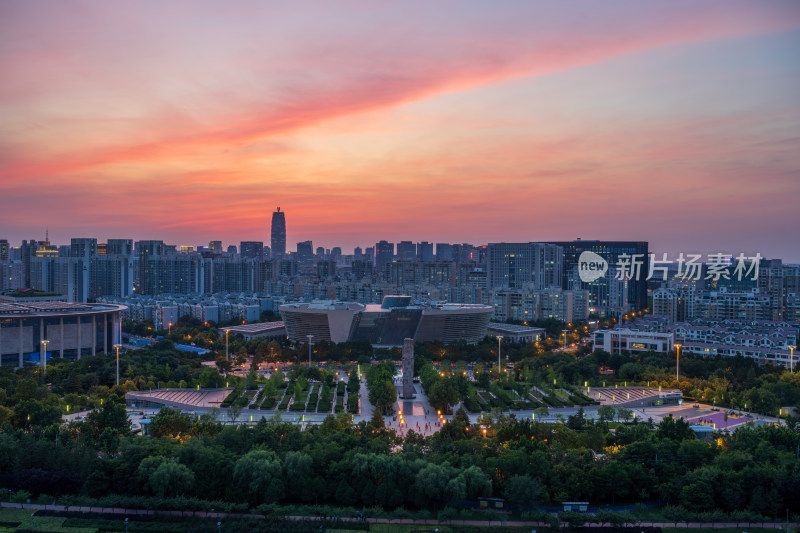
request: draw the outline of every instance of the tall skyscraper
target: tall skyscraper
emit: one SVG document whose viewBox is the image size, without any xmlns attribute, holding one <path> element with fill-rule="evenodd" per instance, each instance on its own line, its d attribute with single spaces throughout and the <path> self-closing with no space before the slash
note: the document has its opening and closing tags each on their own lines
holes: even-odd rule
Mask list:
<svg viewBox="0 0 800 533">
<path fill-rule="evenodd" d="M 426 241 L 423 241 L 417 244 L 417 258 L 422 261 L 432 261 L 434 257 L 433 248 L 433 244 Z"/>
<path fill-rule="evenodd" d="M 416 246 L 413 242 L 409 241 L 401 241 L 397 246 L 397 258 L 400 260 L 412 260 L 416 258 L 417 253 Z"/>
<path fill-rule="evenodd" d="M 394 256 L 394 244 L 383 240 L 375 245 L 375 266 L 379 271 L 382 270 L 385 265 L 393 260 Z"/>
<path fill-rule="evenodd" d="M 487 276 L 487 285 L 488 289 L 503 288 L 521 288 L 525 286 L 538 290 L 560 286 L 562 281 L 563 269 L 562 257 L 563 253 L 562 248 L 556 245 L 539 243 L 489 243 L 486 266 Z"/>
<path fill-rule="evenodd" d="M 280 211 L 280 207 L 278 207 L 276 212 L 273 212 L 271 224 L 271 242 L 272 256 L 278 258 L 284 256 L 286 252 L 286 228 L 285 213 Z"/>
<path fill-rule="evenodd" d="M 5 239 L 0 239 L 0 261 L 5 261 L 9 260 L 9 249 L 10 251 L 9 241 Z"/>
<path fill-rule="evenodd" d="M 71 238 L 70 257 L 76 257 L 86 259 L 91 259 L 97 255 L 97 238 Z"/>
<path fill-rule="evenodd" d="M 574 241 L 558 241 L 549 243 L 560 246 L 564 249 L 562 288 L 588 290 L 590 294 L 589 306 L 592 311 L 604 315 L 616 315 L 624 313 L 629 309 L 643 309 L 647 307 L 647 283 L 646 278 L 649 272 L 649 259 L 648 242 L 640 241 L 603 241 L 578 239 Z M 584 282 L 580 280 L 578 268 L 580 256 L 585 250 L 600 255 L 608 264 L 609 273 L 591 282 Z M 623 254 L 630 256 L 635 255 L 641 263 L 638 278 L 619 280 L 615 279 L 618 260 Z M 617 292 L 620 298 L 614 297 Z M 621 298 L 622 304 L 618 304 Z"/>
<path fill-rule="evenodd" d="M 452 245 L 448 243 L 436 243 L 436 259 L 439 261 L 450 261 L 454 260 L 453 249 Z"/>
<path fill-rule="evenodd" d="M 312 241 L 308 240 L 309 241 L 305 241 L 297 243 L 297 257 L 299 261 L 304 262 L 311 263 L 314 257 L 313 250 L 313 246 Z"/>
</svg>

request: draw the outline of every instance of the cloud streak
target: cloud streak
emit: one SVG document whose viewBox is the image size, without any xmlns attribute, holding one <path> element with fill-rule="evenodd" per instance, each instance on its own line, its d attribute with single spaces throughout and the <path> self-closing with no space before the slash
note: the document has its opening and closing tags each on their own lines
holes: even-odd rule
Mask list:
<svg viewBox="0 0 800 533">
<path fill-rule="evenodd" d="M 692 203 L 712 201 L 722 186 L 730 204 L 742 209 L 757 174 L 775 213 L 784 213 L 785 195 L 798 191 L 789 177 L 797 168 L 798 111 L 783 94 L 798 81 L 797 69 L 777 60 L 786 41 L 796 42 L 800 11 L 796 3 L 707 2 L 702 4 L 609 2 L 600 10 L 540 3 L 414 3 L 401 6 L 354 2 L 334 9 L 323 3 L 238 3 L 232 7 L 209 2 L 111 5 L 80 3 L 0 4 L 0 65 L 7 74 L 0 83 L 0 223 L 16 233 L 29 226 L 31 206 L 46 206 L 53 217 L 76 219 L 75 229 L 89 230 L 108 216 L 142 234 L 163 231 L 174 239 L 198 239 L 211 233 L 264 239 L 266 213 L 276 204 L 286 208 L 300 240 L 368 224 L 376 238 L 439 228 L 442 240 L 524 238 L 536 228 L 558 229 L 552 222 L 572 204 L 589 206 L 571 217 L 571 237 L 601 215 L 613 232 L 628 232 L 627 218 L 672 208 L 687 191 L 694 191 Z M 718 44 L 751 41 L 763 44 L 764 80 L 774 76 L 777 94 L 767 99 L 742 91 L 731 95 L 729 110 L 690 91 L 673 111 L 663 106 L 689 83 L 713 91 L 730 72 L 752 67 Z M 651 61 L 665 62 L 648 88 L 632 72 Z M 719 76 L 701 71 L 694 56 L 699 49 L 721 64 Z M 633 95 L 633 102 L 619 102 L 619 92 Z M 407 207 L 393 212 L 387 202 Z"/>
</svg>

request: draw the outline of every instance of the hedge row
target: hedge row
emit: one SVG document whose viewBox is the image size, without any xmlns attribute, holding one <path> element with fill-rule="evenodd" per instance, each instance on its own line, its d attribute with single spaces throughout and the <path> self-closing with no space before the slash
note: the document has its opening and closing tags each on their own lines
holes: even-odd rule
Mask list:
<svg viewBox="0 0 800 533">
<path fill-rule="evenodd" d="M 222 408 L 226 408 L 232 405 L 234 401 L 238 399 L 244 391 L 244 384 L 238 384 L 230 394 L 224 399 L 220 405 Z"/>
</svg>

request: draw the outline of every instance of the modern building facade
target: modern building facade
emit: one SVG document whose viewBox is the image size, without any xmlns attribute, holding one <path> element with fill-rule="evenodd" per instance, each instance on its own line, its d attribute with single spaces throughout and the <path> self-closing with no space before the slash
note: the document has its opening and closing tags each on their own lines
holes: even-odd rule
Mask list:
<svg viewBox="0 0 800 533">
<path fill-rule="evenodd" d="M 379 271 L 383 270 L 384 266 L 389 263 L 394 259 L 394 244 L 383 240 L 375 244 L 375 266 Z"/>
<path fill-rule="evenodd" d="M 616 241 L 576 240 L 574 241 L 553 241 L 549 243 L 563 247 L 563 263 L 562 288 L 588 290 L 590 295 L 589 309 L 601 315 L 620 315 L 632 309 L 646 309 L 648 301 L 647 283 L 646 279 L 649 273 L 649 250 L 648 243 L 644 241 Z M 608 271 L 602 277 L 590 282 L 584 282 L 580 279 L 579 266 L 580 255 L 585 252 L 592 252 L 603 258 L 608 264 Z M 617 277 L 617 266 L 624 256 L 635 256 L 639 275 Z"/>
<path fill-rule="evenodd" d="M 279 206 L 276 211 L 273 213 L 271 223 L 271 249 L 272 257 L 281 258 L 286 254 L 286 226 L 285 213 L 280 210 Z"/>
<path fill-rule="evenodd" d="M 679 344 L 683 353 L 688 352 L 705 356 L 741 356 L 755 359 L 761 364 L 771 364 L 789 367 L 800 330 L 800 326 L 792 323 L 761 320 L 711 320 L 699 318 L 688 321 L 671 323 L 666 317 L 649 316 L 628 322 L 616 329 L 594 332 L 594 347 L 613 353 L 647 351 L 665 352 L 674 351 L 675 344 Z"/>
<path fill-rule="evenodd" d="M 436 341 L 451 342 L 462 340 L 475 343 L 485 336 L 492 311 L 491 306 L 462 304 L 412 305 L 410 296 L 386 296 L 380 305 L 372 304 L 366 305 L 354 302 L 318 301 L 307 303 L 293 303 L 280 306 L 280 311 L 290 340 L 294 342 L 305 342 L 310 334 L 315 341 L 324 340 L 338 343 L 353 340 L 364 340 L 376 345 L 401 346 L 405 338 L 412 338 L 418 342 Z"/>
<path fill-rule="evenodd" d="M 46 299 L 42 301 L 0 301 L 0 364 L 4 366 L 21 367 L 26 362 L 40 362 L 42 350 L 46 349 L 47 357 L 57 357 L 75 360 L 85 355 L 95 355 L 100 352 L 111 353 L 114 345 L 121 342 L 121 314 L 126 306 L 109 304 L 84 305 Z"/>
<path fill-rule="evenodd" d="M 525 286 L 530 286 L 535 290 L 556 287 L 561 287 L 563 274 L 563 250 L 557 245 L 542 243 L 489 243 L 487 251 L 486 267 L 487 277 L 487 288 L 491 289 L 502 288 L 519 288 Z"/>
</svg>

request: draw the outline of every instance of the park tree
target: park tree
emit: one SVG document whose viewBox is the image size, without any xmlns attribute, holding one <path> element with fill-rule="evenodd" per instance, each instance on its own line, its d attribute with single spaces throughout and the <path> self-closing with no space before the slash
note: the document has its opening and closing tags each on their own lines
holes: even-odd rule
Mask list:
<svg viewBox="0 0 800 533">
<path fill-rule="evenodd" d="M 177 460 L 171 458 L 163 461 L 150 476 L 148 483 L 154 494 L 160 497 L 172 497 L 186 494 L 190 492 L 194 484 L 195 474 L 184 465 L 178 463 Z"/>
<path fill-rule="evenodd" d="M 539 485 L 530 476 L 522 475 L 512 475 L 507 480 L 504 486 L 504 491 L 505 497 L 509 502 L 523 506 L 532 508 L 534 506 L 539 493 Z"/>
<path fill-rule="evenodd" d="M 206 366 L 199 372 L 198 381 L 199 385 L 203 388 L 219 388 L 222 381 L 220 374 L 215 368 Z"/>
<path fill-rule="evenodd" d="M 283 470 L 280 460 L 274 452 L 263 449 L 253 449 L 240 458 L 236 463 L 234 468 L 233 481 L 239 497 L 254 506 L 264 503 L 276 503 L 284 497 L 286 489 L 284 479 Z"/>
<path fill-rule="evenodd" d="M 149 431 L 152 436 L 156 438 L 164 436 L 176 437 L 183 434 L 184 435 L 189 432 L 191 425 L 191 419 L 189 415 L 164 406 L 152 420 L 149 426 Z"/>
<path fill-rule="evenodd" d="M 91 429 L 95 436 L 99 436 L 104 430 L 111 430 L 112 432 L 122 436 L 127 435 L 130 430 L 131 425 L 124 404 L 110 401 L 106 401 L 100 408 L 92 410 L 86 417 L 86 423 Z"/>
<path fill-rule="evenodd" d="M 598 407 L 597 412 L 599 420 L 603 422 L 607 422 L 614 419 L 616 413 L 615 408 L 607 405 L 602 405 Z"/>
<path fill-rule="evenodd" d="M 246 390 L 255 390 L 258 388 L 257 383 L 257 375 L 255 369 L 251 368 L 246 377 L 245 386 Z"/>
<path fill-rule="evenodd" d="M 633 410 L 621 407 L 616 410 L 617 417 L 627 422 L 631 421 L 634 415 Z"/>
<path fill-rule="evenodd" d="M 438 410 L 445 412 L 449 412 L 451 406 L 457 403 L 459 398 L 457 389 L 451 379 L 439 379 L 433 383 L 428 392 L 428 398 L 431 405 Z"/>
<path fill-rule="evenodd" d="M 215 359 L 215 363 L 217 367 L 220 371 L 226 375 L 231 370 L 232 366 L 231 361 L 224 356 L 220 355 Z"/>
<path fill-rule="evenodd" d="M 369 401 L 374 405 L 376 409 L 382 413 L 387 413 L 391 408 L 397 399 L 397 393 L 393 382 L 384 380 L 376 383 L 369 390 Z"/>
<path fill-rule="evenodd" d="M 668 439 L 678 441 L 689 439 L 690 440 L 695 439 L 696 437 L 689 424 L 682 418 L 675 420 L 670 413 L 658 424 L 656 435 L 659 439 Z"/>
</svg>

